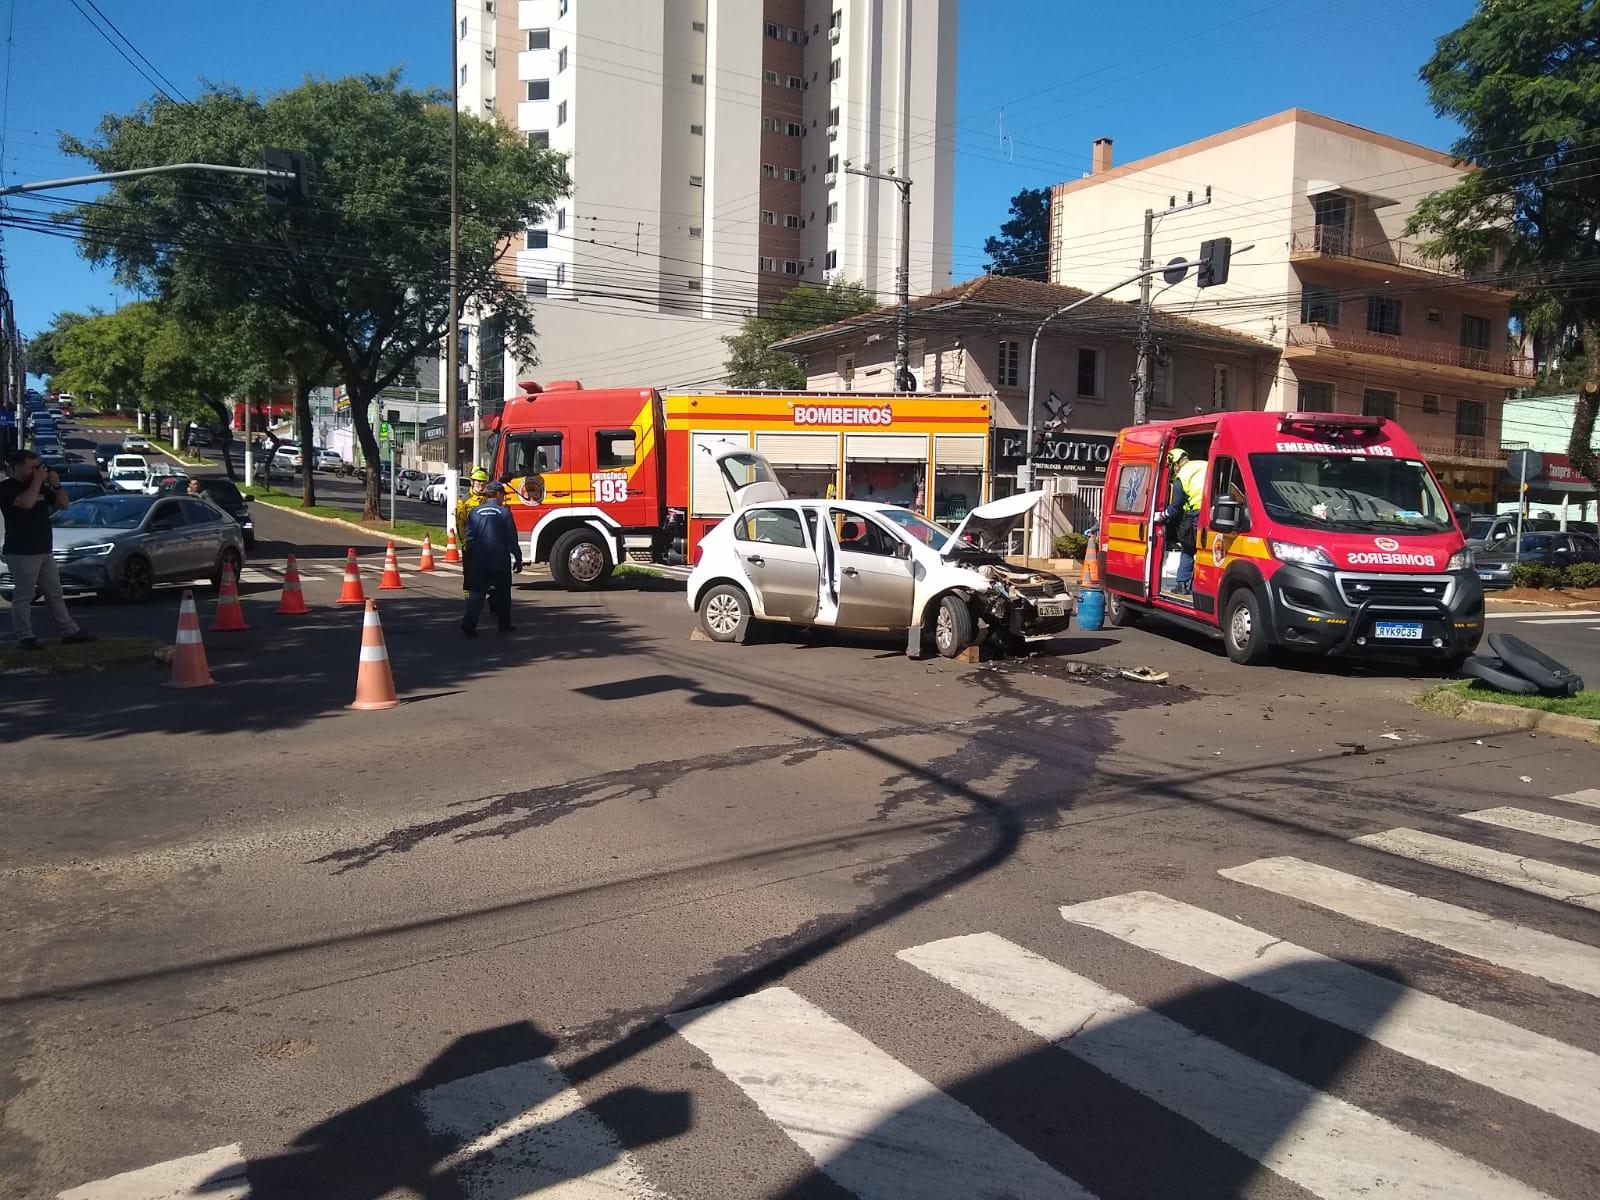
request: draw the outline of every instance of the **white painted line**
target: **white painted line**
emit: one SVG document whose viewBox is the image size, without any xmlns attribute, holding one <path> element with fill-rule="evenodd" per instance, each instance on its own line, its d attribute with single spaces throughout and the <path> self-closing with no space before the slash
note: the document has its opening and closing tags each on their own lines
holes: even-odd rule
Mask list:
<svg viewBox="0 0 1600 1200">
<path fill-rule="evenodd" d="M 1600 1133 L 1600 1056 L 1435 997 L 1201 909 L 1152 892 L 1136 892 L 1061 908 L 1065 920 L 1099 930 L 1156 955 L 1242 986 L 1365 1037 L 1396 1052 L 1521 1101 L 1590 1130 Z"/>
<path fill-rule="evenodd" d="M 208 1200 L 248 1200 L 249 1188 L 245 1176 L 245 1162 L 240 1144 L 230 1144 L 58 1192 L 58 1200 L 185 1200 L 189 1198 Z"/>
<path fill-rule="evenodd" d="M 957 937 L 900 951 L 899 957 L 1169 1109 L 1269 1169 L 1321 1198 L 1385 1196 L 1389 1200 L 1523 1200 L 1543 1193 L 1243 1055 L 990 932 Z"/>
<path fill-rule="evenodd" d="M 1400 828 L 1352 839 L 1352 843 L 1457 872 L 1600 912 L 1600 876 L 1411 829 Z"/>
<path fill-rule="evenodd" d="M 542 1058 L 513 1064 L 447 1083 L 420 1093 L 415 1101 L 431 1134 L 460 1139 L 464 1144 L 436 1167 L 436 1175 L 452 1171 L 466 1200 L 519 1200 L 536 1195 L 544 1200 L 655 1200 L 665 1194 L 655 1190 L 609 1128 L 588 1108 L 553 1061 Z"/>
<path fill-rule="evenodd" d="M 1316 906 L 1345 917 L 1391 931 L 1600 998 L 1600 949 L 1299 859 L 1287 856 L 1263 859 L 1217 872 L 1224 878 Z"/>
<path fill-rule="evenodd" d="M 740 1087 L 834 1182 L 864 1200 L 968 1200 L 972 1197 L 1069 1197 L 1090 1200 L 1089 1194 L 864 1038 L 790 990 L 776 986 L 720 1005 L 668 1017 L 680 1034 L 709 1057 L 716 1069 Z"/>
<path fill-rule="evenodd" d="M 1573 792 L 1559 795 L 1552 797 L 1558 801 L 1600 809 L 1600 789 L 1585 789 Z"/>
<path fill-rule="evenodd" d="M 1509 611 L 1484 614 L 1491 619 L 1513 619 L 1534 622 L 1557 622 L 1571 618 L 1584 618 L 1592 620 L 1600 616 L 1600 611 L 1590 610 L 1562 610 L 1549 612 L 1521 612 Z"/>
<path fill-rule="evenodd" d="M 1500 807 L 1460 814 L 1464 819 L 1581 845 L 1600 847 L 1600 825 L 1578 821 L 1513 807 Z"/>
<path fill-rule="evenodd" d="M 1596 614 L 1578 616 L 1564 615 L 1539 619 L 1532 623 L 1542 626 L 1592 625 L 1596 619 Z"/>
</svg>

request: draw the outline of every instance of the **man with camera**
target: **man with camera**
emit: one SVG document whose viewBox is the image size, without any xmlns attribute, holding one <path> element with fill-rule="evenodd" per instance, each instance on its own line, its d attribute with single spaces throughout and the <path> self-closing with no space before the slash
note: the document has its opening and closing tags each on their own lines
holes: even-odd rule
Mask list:
<svg viewBox="0 0 1600 1200">
<path fill-rule="evenodd" d="M 13 584 L 12 615 L 18 646 L 29 651 L 42 648 L 32 629 L 32 603 L 37 594 L 43 593 L 51 616 L 64 632 L 63 643 L 74 644 L 96 640 L 73 620 L 66 606 L 53 553 L 52 512 L 68 507 L 69 499 L 61 489 L 54 469 L 43 468 L 33 450 L 16 450 L 6 455 L 7 477 L 0 485 L 0 517 L 4 522 L 3 554 Z"/>
</svg>

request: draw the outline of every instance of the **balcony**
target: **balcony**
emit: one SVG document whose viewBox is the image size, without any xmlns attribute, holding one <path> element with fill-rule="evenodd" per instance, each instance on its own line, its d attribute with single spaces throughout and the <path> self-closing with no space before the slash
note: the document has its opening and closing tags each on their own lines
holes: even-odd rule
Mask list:
<svg viewBox="0 0 1600 1200">
<path fill-rule="evenodd" d="M 1344 329 L 1319 323 L 1290 324 L 1284 352 L 1285 358 L 1310 357 L 1366 368 L 1387 368 L 1390 372 L 1415 378 L 1431 378 L 1479 383 L 1505 388 L 1526 386 L 1533 378 L 1533 364 L 1527 359 L 1504 353 L 1429 341 Z"/>
<path fill-rule="evenodd" d="M 1493 262 L 1466 269 L 1452 259 L 1425 254 L 1420 244 L 1396 239 L 1364 239 L 1346 227 L 1334 225 L 1322 225 L 1297 229 L 1291 232 L 1290 261 L 1326 259 L 1337 260 L 1357 273 L 1391 278 L 1398 274 L 1412 278 L 1449 279 L 1502 291 L 1496 284 L 1497 272 Z"/>
<path fill-rule="evenodd" d="M 1415 438 L 1419 449 L 1428 460 L 1455 465 L 1503 469 L 1508 452 L 1496 438 L 1460 434 Z"/>
</svg>

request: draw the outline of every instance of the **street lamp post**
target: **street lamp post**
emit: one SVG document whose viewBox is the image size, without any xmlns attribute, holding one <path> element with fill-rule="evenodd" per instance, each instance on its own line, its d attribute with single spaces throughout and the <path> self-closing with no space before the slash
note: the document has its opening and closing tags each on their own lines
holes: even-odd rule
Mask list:
<svg viewBox="0 0 1600 1200">
<path fill-rule="evenodd" d="M 900 191 L 901 225 L 897 279 L 898 300 L 896 324 L 895 391 L 912 391 L 914 386 L 909 369 L 909 291 L 910 199 L 911 180 L 897 175 L 893 168 L 878 173 L 869 168 L 855 168 L 846 161 L 845 173 L 891 183 Z"/>
</svg>

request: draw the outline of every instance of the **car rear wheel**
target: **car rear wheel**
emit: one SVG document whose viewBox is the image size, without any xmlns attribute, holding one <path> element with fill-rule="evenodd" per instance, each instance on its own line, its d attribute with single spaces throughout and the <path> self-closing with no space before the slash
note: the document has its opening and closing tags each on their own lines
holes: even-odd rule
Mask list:
<svg viewBox="0 0 1600 1200">
<path fill-rule="evenodd" d="M 698 615 L 702 631 L 715 642 L 729 643 L 742 640 L 749 626 L 752 611 L 749 599 L 741 589 L 731 584 L 719 584 L 710 589 L 701 600 Z"/>
<path fill-rule="evenodd" d="M 960 596 L 948 595 L 941 599 L 934 620 L 934 644 L 940 655 L 946 658 L 955 658 L 973 642 L 975 635 L 975 623 L 969 606 Z"/>
<path fill-rule="evenodd" d="M 568 589 L 587 590 L 603 585 L 614 569 L 609 554 L 599 535 L 593 530 L 581 528 L 568 531 L 557 539 L 550 555 L 550 569 L 555 582 Z"/>
<path fill-rule="evenodd" d="M 140 603 L 148 598 L 154 586 L 154 577 L 151 564 L 145 559 L 134 554 L 123 562 L 109 591 L 110 597 L 121 603 L 128 604 Z"/>
<path fill-rule="evenodd" d="M 217 563 L 212 575 L 212 583 L 214 588 L 220 589 L 222 580 L 225 570 L 231 569 L 236 585 L 242 570 L 243 558 L 239 551 L 231 546 L 227 546 L 220 552 Z"/>
<path fill-rule="evenodd" d="M 1248 587 L 1241 587 L 1234 592 L 1228 601 L 1223 622 L 1223 632 L 1226 651 L 1232 661 L 1241 665 L 1262 665 L 1270 658 L 1271 651 L 1260 609 L 1260 604 L 1254 592 Z"/>
</svg>

